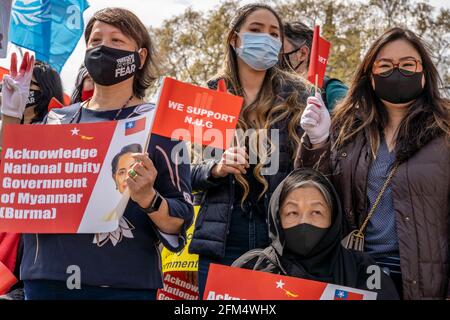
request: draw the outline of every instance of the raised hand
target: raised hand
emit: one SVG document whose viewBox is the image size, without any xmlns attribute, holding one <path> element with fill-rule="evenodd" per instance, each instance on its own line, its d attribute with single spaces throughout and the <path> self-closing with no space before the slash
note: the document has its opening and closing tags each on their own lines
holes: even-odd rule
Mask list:
<svg viewBox="0 0 450 320">
<path fill-rule="evenodd" d="M 2 114 L 8 116 L 21 119 L 23 115 L 29 94 L 30 82 L 31 82 L 34 66 L 34 56 L 31 56 L 27 51 L 22 60 L 19 71 L 17 69 L 17 55 L 13 52 L 11 59 L 10 74 L 4 75 L 3 79 L 1 111 Z"/>
<path fill-rule="evenodd" d="M 319 93 L 315 93 L 317 94 L 313 97 L 309 97 L 307 100 L 307 105 L 302 115 L 300 123 L 301 126 L 308 136 L 311 143 L 314 145 L 320 144 L 328 139 L 331 123 L 330 115 Z"/>
</svg>

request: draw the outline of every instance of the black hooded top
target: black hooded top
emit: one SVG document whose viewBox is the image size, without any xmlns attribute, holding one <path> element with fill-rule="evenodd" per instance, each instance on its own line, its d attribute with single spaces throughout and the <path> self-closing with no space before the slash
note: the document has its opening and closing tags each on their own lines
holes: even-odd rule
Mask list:
<svg viewBox="0 0 450 320">
<path fill-rule="evenodd" d="M 279 199 L 286 179 L 282 181 L 273 194 L 270 201 L 268 221 L 269 225 L 269 234 L 271 241 L 271 245 L 264 249 L 257 249 L 249 251 L 236 260 L 232 266 L 295 277 L 330 283 L 365 290 L 377 292 L 377 299 L 381 300 L 394 299 L 399 299 L 395 286 L 389 276 L 381 271 L 381 285 L 379 290 L 369 290 L 367 286 L 367 279 L 374 273 L 367 273 L 367 268 L 375 263 L 366 253 L 346 249 L 341 245 L 343 217 L 338 194 L 329 180 L 319 172 L 311 169 L 299 169 L 292 172 L 288 177 L 300 173 L 325 186 L 331 192 L 333 204 L 332 223 L 326 234 L 307 256 L 303 257 L 284 249 L 284 231 L 279 220 Z"/>
</svg>

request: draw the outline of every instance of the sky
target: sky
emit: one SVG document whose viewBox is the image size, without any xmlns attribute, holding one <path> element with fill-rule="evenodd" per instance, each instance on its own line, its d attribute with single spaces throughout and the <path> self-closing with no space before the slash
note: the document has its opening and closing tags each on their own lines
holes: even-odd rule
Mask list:
<svg viewBox="0 0 450 320">
<path fill-rule="evenodd" d="M 147 26 L 157 27 L 161 25 L 164 20 L 181 13 L 189 7 L 191 7 L 196 10 L 209 10 L 219 5 L 223 1 L 219 0 L 88 0 L 90 7 L 84 13 L 84 20 L 86 24 L 94 12 L 106 7 L 121 7 L 126 8 L 134 12 L 143 22 Z M 83 37 L 81 37 L 73 53 L 66 63 L 62 70 L 61 75 L 65 92 L 69 94 L 72 92 L 78 69 L 84 58 L 85 46 Z M 450 0 L 430 0 L 429 3 L 434 6 L 441 7 L 450 8 Z M 0 59 L 0 66 L 9 68 L 9 56 L 5 59 Z M 8 50 L 9 55 L 17 49 L 11 44 Z M 244 4 L 258 1 L 254 0 L 242 0 L 241 3 Z"/>
</svg>

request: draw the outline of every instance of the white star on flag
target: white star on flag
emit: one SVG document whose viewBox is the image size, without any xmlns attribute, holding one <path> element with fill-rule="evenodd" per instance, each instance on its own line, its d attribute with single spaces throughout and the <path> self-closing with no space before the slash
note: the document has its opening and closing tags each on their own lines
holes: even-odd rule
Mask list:
<svg viewBox="0 0 450 320">
<path fill-rule="evenodd" d="M 74 135 L 78 135 L 78 134 L 80 130 L 75 127 L 74 129 L 70 130 L 72 134 L 72 137 Z"/>
<path fill-rule="evenodd" d="M 284 289 L 283 288 L 284 284 L 282 280 L 280 279 L 277 283 L 276 281 L 277 287 L 278 288 Z"/>
</svg>

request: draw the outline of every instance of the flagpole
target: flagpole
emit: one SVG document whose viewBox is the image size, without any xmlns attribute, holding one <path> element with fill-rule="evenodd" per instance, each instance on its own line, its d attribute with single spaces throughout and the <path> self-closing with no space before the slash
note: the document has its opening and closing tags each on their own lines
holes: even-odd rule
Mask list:
<svg viewBox="0 0 450 320">
<path fill-rule="evenodd" d="M 316 72 L 315 77 L 315 87 L 314 94 L 316 97 L 316 94 L 318 90 L 318 75 Z"/>
</svg>

